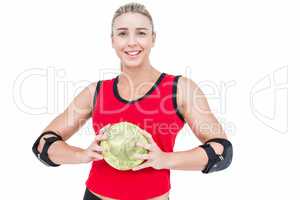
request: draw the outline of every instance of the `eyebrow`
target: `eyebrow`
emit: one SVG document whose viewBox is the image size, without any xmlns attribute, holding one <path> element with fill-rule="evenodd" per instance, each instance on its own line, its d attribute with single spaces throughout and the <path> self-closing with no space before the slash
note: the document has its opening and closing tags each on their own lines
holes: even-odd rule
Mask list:
<svg viewBox="0 0 300 200">
<path fill-rule="evenodd" d="M 135 29 L 139 30 L 150 30 L 148 28 L 142 27 L 139 27 Z M 118 30 L 128 30 L 128 28 L 122 27 L 118 28 L 116 29 Z"/>
</svg>

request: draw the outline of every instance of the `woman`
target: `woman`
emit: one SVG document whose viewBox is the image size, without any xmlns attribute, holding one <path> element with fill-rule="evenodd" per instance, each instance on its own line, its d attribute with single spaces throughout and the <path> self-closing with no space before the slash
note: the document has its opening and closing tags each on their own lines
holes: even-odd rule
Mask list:
<svg viewBox="0 0 300 200">
<path fill-rule="evenodd" d="M 143 5 L 132 3 L 121 7 L 116 11 L 112 21 L 112 45 L 121 61 L 121 74 L 112 79 L 99 81 L 91 84 L 82 91 L 72 102 L 65 111 L 53 120 L 45 129 L 34 145 L 33 150 L 40 160 L 52 166 L 69 163 L 88 163 L 93 161 L 91 171 L 86 183 L 86 191 L 83 200 L 104 199 L 123 199 L 138 200 L 142 199 L 163 200 L 168 199 L 170 187 L 170 170 L 201 170 L 205 173 L 221 170 L 226 168 L 230 165 L 232 157 L 232 147 L 219 123 L 211 112 L 205 96 L 197 85 L 190 79 L 161 72 L 152 66 L 149 59 L 150 52 L 155 43 L 155 33 L 152 18 Z M 148 150 L 148 154 L 142 155 L 136 155 L 136 159 L 145 159 L 144 163 L 128 171 L 119 171 L 110 166 L 103 160 L 102 150 L 98 142 L 107 138 L 107 129 L 110 125 L 122 121 L 128 121 L 137 125 L 144 130 L 144 136 L 150 141 L 150 145 L 136 144 Z M 90 117 L 93 121 L 93 127 L 96 133 L 95 139 L 89 147 L 84 149 L 68 145 L 66 142 Z M 186 122 L 193 132 L 204 144 L 187 151 L 172 152 L 176 136 Z"/>
</svg>

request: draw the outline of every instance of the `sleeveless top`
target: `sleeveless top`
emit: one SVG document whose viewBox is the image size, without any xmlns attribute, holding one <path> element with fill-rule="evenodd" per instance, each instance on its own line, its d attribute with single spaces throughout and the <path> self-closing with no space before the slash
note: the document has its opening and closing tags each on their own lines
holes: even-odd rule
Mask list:
<svg viewBox="0 0 300 200">
<path fill-rule="evenodd" d="M 111 79 L 98 81 L 94 97 L 94 107 L 92 113 L 92 120 L 93 128 L 96 134 L 104 126 L 109 123 L 112 124 L 125 121 L 131 122 L 150 133 L 155 141 L 162 151 L 167 152 L 173 152 L 173 148 L 177 134 L 183 127 L 185 123 L 184 118 L 178 110 L 176 99 L 178 76 L 162 73 L 150 90 L 143 96 L 137 99 L 130 101 L 121 97 L 118 91 L 117 86 L 119 75 Z M 171 187 L 170 182 L 170 170 L 166 169 L 158 170 L 150 167 L 135 171 L 130 170 L 124 171 L 118 170 L 112 167 L 103 160 L 93 161 L 89 176 L 86 182 L 86 187 L 91 191 L 104 196 L 124 200 L 142 200 L 159 196 L 169 191 Z"/>
</svg>

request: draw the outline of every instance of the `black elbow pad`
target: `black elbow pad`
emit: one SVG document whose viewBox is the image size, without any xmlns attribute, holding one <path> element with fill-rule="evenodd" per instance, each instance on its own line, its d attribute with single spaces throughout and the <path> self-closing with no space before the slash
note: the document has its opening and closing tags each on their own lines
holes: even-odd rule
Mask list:
<svg viewBox="0 0 300 200">
<path fill-rule="evenodd" d="M 222 138 L 215 138 L 205 142 L 203 145 L 199 145 L 206 151 L 208 158 L 208 163 L 204 170 L 201 171 L 204 173 L 210 173 L 215 171 L 219 171 L 225 169 L 231 164 L 233 155 L 233 148 L 231 143 L 229 140 Z M 215 142 L 221 144 L 223 147 L 223 153 L 220 155 L 216 154 L 214 150 L 209 143 L 210 142 Z"/>
<path fill-rule="evenodd" d="M 50 146 L 50 145 L 59 140 L 62 140 L 62 137 L 56 133 L 52 131 L 48 131 L 43 133 L 37 138 L 37 139 L 33 145 L 32 148 L 32 150 L 34 154 L 41 162 L 47 166 L 56 167 L 61 165 L 55 163 L 50 160 L 48 154 L 48 150 Z M 46 138 L 44 138 L 45 142 L 41 153 L 39 153 L 38 148 L 38 147 L 40 140 L 44 135 L 53 135 L 53 136 Z"/>
</svg>

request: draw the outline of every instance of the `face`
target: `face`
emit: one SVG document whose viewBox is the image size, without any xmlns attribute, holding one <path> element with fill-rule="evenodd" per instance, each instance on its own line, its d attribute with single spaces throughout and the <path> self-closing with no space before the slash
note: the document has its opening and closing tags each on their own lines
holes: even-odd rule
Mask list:
<svg viewBox="0 0 300 200">
<path fill-rule="evenodd" d="M 150 20 L 145 16 L 141 14 L 137 13 L 125 13 L 115 19 L 113 26 L 112 45 L 121 61 L 123 66 L 130 67 L 138 67 L 144 65 L 149 64 L 149 55 L 152 47 L 154 46 L 155 34 L 152 34 L 152 28 Z"/>
</svg>

